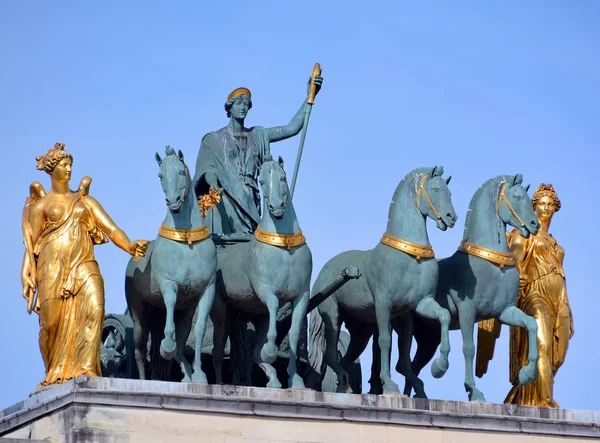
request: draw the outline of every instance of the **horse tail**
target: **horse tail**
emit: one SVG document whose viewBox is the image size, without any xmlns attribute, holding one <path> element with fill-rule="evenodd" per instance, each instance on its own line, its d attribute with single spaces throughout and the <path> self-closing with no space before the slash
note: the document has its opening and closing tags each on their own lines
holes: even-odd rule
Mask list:
<svg viewBox="0 0 600 443">
<path fill-rule="evenodd" d="M 311 368 L 307 378 L 308 386 L 316 390 L 321 390 L 321 384 L 324 377 L 327 366 L 325 362 L 325 350 L 326 346 L 325 325 L 317 307 L 310 313 L 309 332 L 309 340 L 310 344 L 309 349 L 309 362 Z"/>
</svg>

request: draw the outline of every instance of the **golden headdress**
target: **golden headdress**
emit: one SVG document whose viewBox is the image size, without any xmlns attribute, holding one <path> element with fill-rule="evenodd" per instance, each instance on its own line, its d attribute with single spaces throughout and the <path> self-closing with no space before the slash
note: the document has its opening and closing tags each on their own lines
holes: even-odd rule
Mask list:
<svg viewBox="0 0 600 443">
<path fill-rule="evenodd" d="M 227 101 L 228 101 L 240 95 L 245 95 L 251 98 L 251 94 L 250 90 L 244 87 L 239 87 L 232 91 L 229 95 L 227 99 Z"/>
</svg>

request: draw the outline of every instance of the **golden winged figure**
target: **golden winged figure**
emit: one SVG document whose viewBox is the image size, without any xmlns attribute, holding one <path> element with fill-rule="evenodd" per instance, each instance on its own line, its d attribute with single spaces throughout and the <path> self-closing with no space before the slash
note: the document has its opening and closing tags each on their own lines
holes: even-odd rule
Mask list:
<svg viewBox="0 0 600 443">
<path fill-rule="evenodd" d="M 104 318 L 104 287 L 99 268 L 94 256 L 94 246 L 111 240 L 118 246 L 134 256 L 141 256 L 145 254 L 148 242 L 144 240 L 130 241 L 126 234 L 115 224 L 103 208 L 89 193 L 91 178 L 84 176 L 77 191 L 69 189 L 73 159 L 72 155 L 64 150 L 64 144 L 58 143 L 44 155 L 37 157 L 37 169 L 43 170 L 50 175 L 52 188 L 47 193 L 39 182 L 31 183 L 29 196 L 26 200 L 22 218 L 22 227 L 26 251 L 24 256 L 22 270 L 23 295 L 28 303 L 28 312 L 38 312 L 40 329 L 39 342 L 46 374 L 41 386 L 64 382 L 79 375 L 100 376 L 100 343 Z"/>
</svg>

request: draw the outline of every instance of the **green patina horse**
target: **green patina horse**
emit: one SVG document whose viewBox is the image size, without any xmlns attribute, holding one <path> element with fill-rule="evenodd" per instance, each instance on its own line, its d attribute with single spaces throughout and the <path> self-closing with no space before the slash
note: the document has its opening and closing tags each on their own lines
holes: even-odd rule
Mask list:
<svg viewBox="0 0 600 443">
<path fill-rule="evenodd" d="M 450 314 L 435 301 L 434 296 L 438 278 L 438 265 L 429 242 L 425 220 L 430 217 L 442 231 L 455 225 L 456 217 L 448 187 L 451 178 L 442 179 L 443 167 L 417 169 L 408 174 L 396 188 L 390 208 L 386 231 L 380 243 L 372 250 L 343 252 L 329 261 L 321 271 L 313 287 L 313 293 L 318 293 L 339 276 L 339 270 L 350 264 L 359 266 L 362 277 L 349 281 L 321 304 L 311 316 L 311 355 L 323 355 L 321 350 L 325 349 L 324 358 L 313 360 L 314 369 L 321 377 L 325 377 L 326 365 L 333 369 L 338 377 L 338 392 L 348 392 L 350 388 L 347 383 L 348 369 L 365 348 L 375 329 L 379 332 L 378 344 L 381 348 L 380 377 L 385 393 L 399 392 L 398 386 L 391 380 L 389 366 L 389 351 L 391 343 L 390 320 L 405 310 L 415 311 L 420 315 L 437 320 L 441 325 L 442 331 L 438 338 L 442 341 L 441 355 L 432 368 L 435 377 L 441 377 L 448 368 L 448 355 L 450 348 L 448 334 Z M 342 321 L 350 333 L 351 341 L 344 357 L 339 362 L 337 356 L 337 345 Z"/>
<path fill-rule="evenodd" d="M 217 295 L 211 316 L 215 329 L 213 354 L 217 383 L 221 383 L 222 360 L 227 337 L 226 305 L 230 305 L 242 311 L 254 314 L 257 338 L 253 358 L 269 379 L 267 387 L 278 388 L 282 386 L 272 365 L 278 355 L 276 322 L 278 308 L 288 302 L 292 302 L 292 317 L 289 332 L 290 355 L 288 365 L 288 387 L 304 387 L 303 379 L 297 374 L 297 347 L 303 321 L 306 316 L 310 294 L 310 281 L 312 270 L 312 255 L 301 231 L 291 199 L 282 160 L 273 161 L 268 153 L 260 169 L 260 183 L 263 195 L 263 215 L 253 238 L 248 242 L 233 244 L 219 252 L 217 275 Z M 339 268 L 337 277 L 341 276 Z"/>
<path fill-rule="evenodd" d="M 206 227 L 197 202 L 190 175 L 182 154 L 167 146 L 164 160 L 156 152 L 156 160 L 160 167 L 159 177 L 165 194 L 168 211 L 156 240 L 149 244 L 146 256 L 137 263 L 132 259 L 126 268 L 125 290 L 129 311 L 134 323 L 135 358 L 140 379 L 146 379 L 146 363 L 148 335 L 152 331 L 152 347 L 157 347 L 160 342 L 160 357 L 156 351 L 151 353 L 153 368 L 160 367 L 159 357 L 169 360 L 175 357 L 184 375 L 183 381 L 207 382 L 206 376 L 201 367 L 201 348 L 208 318 L 215 295 L 216 267 L 216 249 Z M 192 320 L 197 306 L 199 311 L 194 329 L 196 336 L 195 360 L 192 368 L 183 355 L 184 347 L 192 326 Z"/>
<path fill-rule="evenodd" d="M 473 333 L 474 324 L 479 321 L 496 318 L 503 324 L 525 327 L 529 335 L 528 364 L 519 371 L 519 383 L 526 385 L 535 379 L 537 372 L 538 349 L 537 344 L 537 325 L 535 319 L 525 314 L 515 306 L 519 284 L 519 274 L 508 248 L 506 236 L 506 224 L 517 227 L 524 238 L 537 233 L 540 226 L 527 193 L 529 186 L 523 187 L 521 173 L 514 176 L 502 175 L 489 180 L 480 187 L 472 198 L 466 218 L 463 240 L 458 250 L 450 257 L 439 261 L 439 280 L 435 298 L 440 305 L 449 310 L 452 317 L 451 329 L 461 329 L 465 362 L 465 387 L 471 401 L 485 401 L 484 395 L 475 387 L 473 364 L 475 353 Z M 413 314 L 412 318 L 400 317 L 393 325 L 399 337 L 400 360 L 396 368 L 401 373 L 408 376 L 410 372 L 418 374 L 434 355 L 440 342 L 436 324 Z M 408 364 L 413 333 L 418 346 L 412 365 Z M 407 376 L 405 394 L 410 395 L 413 385 Z M 373 394 L 381 390 L 372 388 Z"/>
</svg>

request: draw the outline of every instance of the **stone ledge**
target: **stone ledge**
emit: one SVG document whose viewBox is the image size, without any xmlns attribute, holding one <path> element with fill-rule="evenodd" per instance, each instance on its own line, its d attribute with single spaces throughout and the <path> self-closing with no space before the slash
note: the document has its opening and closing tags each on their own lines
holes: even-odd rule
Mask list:
<svg viewBox="0 0 600 443">
<path fill-rule="evenodd" d="M 79 377 L 66 383 L 33 393 L 31 397 L 0 412 L 0 437 L 54 412 L 75 405 L 164 410 L 194 413 L 211 413 L 291 419 L 317 420 L 394 425 L 426 428 L 464 430 L 484 432 L 572 437 L 600 437 L 600 411 L 585 411 L 528 407 L 500 404 L 414 399 L 399 395 L 388 396 L 324 393 L 307 390 L 288 390 L 233 386 L 205 385 L 201 384 Z"/>
</svg>

